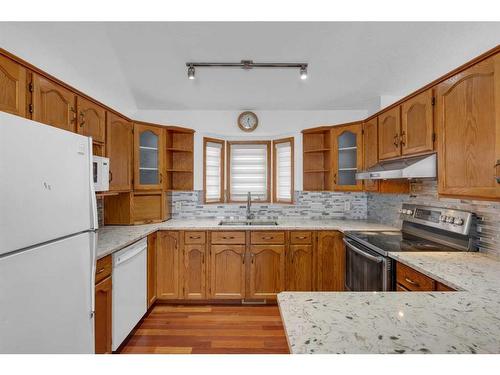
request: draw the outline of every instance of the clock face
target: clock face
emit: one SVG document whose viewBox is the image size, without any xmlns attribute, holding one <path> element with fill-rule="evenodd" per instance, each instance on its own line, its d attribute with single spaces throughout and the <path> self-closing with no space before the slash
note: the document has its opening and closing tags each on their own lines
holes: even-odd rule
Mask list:
<svg viewBox="0 0 500 375">
<path fill-rule="evenodd" d="M 238 126 L 244 131 L 250 132 L 251 131 L 255 130 L 258 125 L 258 119 L 254 112 L 247 111 L 240 114 L 238 118 Z"/>
</svg>

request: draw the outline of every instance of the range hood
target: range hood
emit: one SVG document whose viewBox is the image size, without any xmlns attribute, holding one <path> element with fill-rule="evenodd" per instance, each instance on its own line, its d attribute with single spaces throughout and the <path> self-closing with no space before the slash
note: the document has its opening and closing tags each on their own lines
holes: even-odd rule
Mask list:
<svg viewBox="0 0 500 375">
<path fill-rule="evenodd" d="M 381 179 L 401 179 L 424 178 L 436 178 L 436 154 L 435 154 L 414 157 L 410 157 L 394 160 L 382 161 L 366 170 L 356 174 L 356 179 L 378 180 Z"/>
</svg>

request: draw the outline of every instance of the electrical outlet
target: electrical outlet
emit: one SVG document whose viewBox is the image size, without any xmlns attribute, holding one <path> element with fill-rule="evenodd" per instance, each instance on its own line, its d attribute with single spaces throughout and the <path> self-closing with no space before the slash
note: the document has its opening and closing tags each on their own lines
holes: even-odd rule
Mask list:
<svg viewBox="0 0 500 375">
<path fill-rule="evenodd" d="M 174 206 L 175 207 L 175 211 L 179 212 L 180 210 L 181 212 L 182 206 L 182 202 L 176 202 Z"/>
<path fill-rule="evenodd" d="M 351 202 L 349 201 L 345 201 L 344 204 L 344 211 L 350 211 L 351 207 Z"/>
</svg>

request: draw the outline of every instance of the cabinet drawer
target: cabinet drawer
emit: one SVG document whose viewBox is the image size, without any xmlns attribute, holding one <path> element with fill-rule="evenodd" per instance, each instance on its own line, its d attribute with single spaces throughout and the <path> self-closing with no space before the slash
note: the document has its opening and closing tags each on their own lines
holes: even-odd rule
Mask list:
<svg viewBox="0 0 500 375">
<path fill-rule="evenodd" d="M 232 232 L 224 231 L 218 232 L 220 231 L 212 231 L 211 234 L 211 244 L 245 244 L 245 231 L 236 231 Z"/>
<path fill-rule="evenodd" d="M 456 290 L 449 286 L 439 282 L 436 282 L 436 285 L 435 290 L 438 291 L 456 291 Z"/>
<path fill-rule="evenodd" d="M 201 231 L 191 231 L 189 232 L 185 232 L 185 236 L 184 240 L 185 244 L 204 244 L 206 241 L 206 233 Z"/>
<path fill-rule="evenodd" d="M 109 255 L 105 257 L 98 260 L 97 259 L 95 282 L 96 284 L 103 280 L 107 277 L 111 275 L 112 269 L 112 259 L 111 255 Z"/>
<path fill-rule="evenodd" d="M 397 277 L 397 283 L 401 285 L 411 291 L 431 291 L 435 290 L 435 281 L 431 278 L 401 263 L 397 263 L 397 267 L 396 271 Z"/>
<path fill-rule="evenodd" d="M 251 244 L 284 244 L 285 240 L 285 233 L 276 231 L 267 231 L 263 232 L 259 231 L 251 231 Z"/>
<path fill-rule="evenodd" d="M 310 244 L 312 241 L 312 233 L 310 232 L 304 232 L 296 231 L 294 232 L 290 232 L 290 243 L 293 244 Z"/>
</svg>

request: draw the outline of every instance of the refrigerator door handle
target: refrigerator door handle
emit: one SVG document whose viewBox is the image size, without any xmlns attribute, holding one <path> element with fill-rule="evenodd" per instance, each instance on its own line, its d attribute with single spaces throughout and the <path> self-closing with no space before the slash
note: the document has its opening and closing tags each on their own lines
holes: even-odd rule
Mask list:
<svg viewBox="0 0 500 375">
<path fill-rule="evenodd" d="M 91 219 L 90 228 L 96 230 L 98 229 L 97 200 L 94 187 L 93 176 L 93 147 L 92 138 L 90 137 L 88 138 L 89 150 L 89 177 L 90 189 L 91 211 Z"/>
<path fill-rule="evenodd" d="M 96 268 L 96 264 L 97 258 L 96 254 L 97 244 L 97 232 L 92 231 L 90 234 L 90 238 L 91 264 L 90 290 L 91 296 L 90 319 L 93 320 L 95 313 L 95 288 Z"/>
</svg>

